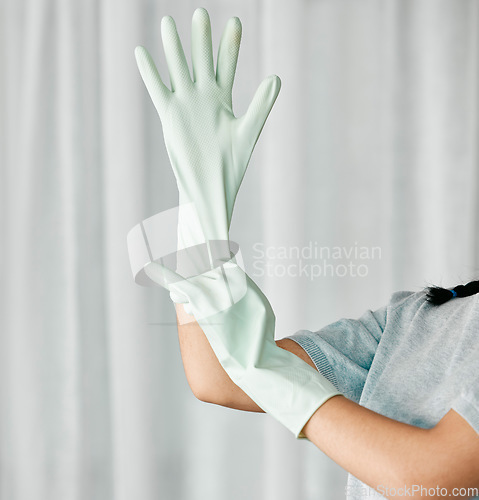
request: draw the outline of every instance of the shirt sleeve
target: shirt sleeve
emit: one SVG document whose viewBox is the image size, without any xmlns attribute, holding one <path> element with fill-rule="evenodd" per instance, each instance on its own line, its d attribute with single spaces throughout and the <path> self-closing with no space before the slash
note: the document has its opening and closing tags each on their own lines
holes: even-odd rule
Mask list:
<svg viewBox="0 0 479 500">
<path fill-rule="evenodd" d="M 479 377 L 474 380 L 473 383 L 465 387 L 453 404 L 452 408 L 464 418 L 479 435 Z"/>
<path fill-rule="evenodd" d="M 368 310 L 358 319 L 343 318 L 315 332 L 301 330 L 288 338 L 299 344 L 306 352 L 314 363 L 319 372 L 325 377 L 342 393 L 349 399 L 359 402 L 366 379 L 387 321 L 387 305 L 374 311 Z"/>
</svg>

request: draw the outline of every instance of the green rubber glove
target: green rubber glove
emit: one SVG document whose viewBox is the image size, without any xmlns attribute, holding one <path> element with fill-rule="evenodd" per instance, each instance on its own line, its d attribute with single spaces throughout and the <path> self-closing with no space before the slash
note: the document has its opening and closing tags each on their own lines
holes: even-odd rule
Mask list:
<svg viewBox="0 0 479 500">
<path fill-rule="evenodd" d="M 327 379 L 297 356 L 277 346 L 274 339 L 275 316 L 268 300 L 257 286 L 233 259 L 203 274 L 186 280 L 174 276 L 174 272 L 158 267 L 151 269 L 150 277 L 160 283 L 167 277 L 170 290 L 187 297 L 190 310 L 205 334 L 220 363 L 234 383 L 241 388 L 259 406 L 285 426 L 297 437 L 305 437 L 301 432 L 305 424 L 319 407 L 332 397 L 341 394 Z"/>
<path fill-rule="evenodd" d="M 324 377 L 296 356 L 276 346 L 274 339 L 275 316 L 267 299 L 231 256 L 229 245 L 225 250 L 208 242 L 228 242 L 228 233 L 235 199 L 256 142 L 280 89 L 279 77 L 271 76 L 261 83 L 244 117 L 236 118 L 232 110 L 232 89 L 241 35 L 241 25 L 237 17 L 229 20 L 220 43 L 216 73 L 213 67 L 210 24 L 207 12 L 198 8 L 193 16 L 192 38 L 193 80 L 190 74 L 173 19 L 169 17 L 162 19 L 162 37 L 171 80 L 171 90 L 164 85 L 147 51 L 139 46 L 135 52 L 141 74 L 162 121 L 165 142 L 179 189 L 178 255 L 180 264 L 172 270 L 160 262 L 152 262 L 144 270 L 152 280 L 168 289 L 174 301 L 185 303 L 203 330 L 221 364 L 233 381 L 240 387 L 262 408 L 282 423 L 298 437 L 304 425 L 318 407 L 338 392 Z"/>
<path fill-rule="evenodd" d="M 227 23 L 219 45 L 216 72 L 214 68 L 210 21 L 206 9 L 200 8 L 194 12 L 192 23 L 192 79 L 174 20 L 168 16 L 162 18 L 161 29 L 163 45 L 170 76 L 171 90 L 165 86 L 149 53 L 141 46 L 136 48 L 135 55 L 140 73 L 161 119 L 165 143 L 178 186 L 180 211 L 179 248 L 185 248 L 211 240 L 227 240 L 235 200 L 255 145 L 280 89 L 280 79 L 274 75 L 267 78 L 260 84 L 246 113 L 240 118 L 235 118 L 232 107 L 232 90 L 241 38 L 242 28 L 239 18 L 231 18 Z M 194 204 L 195 219 L 190 218 L 191 209 L 184 213 L 180 209 L 188 204 Z"/>
</svg>

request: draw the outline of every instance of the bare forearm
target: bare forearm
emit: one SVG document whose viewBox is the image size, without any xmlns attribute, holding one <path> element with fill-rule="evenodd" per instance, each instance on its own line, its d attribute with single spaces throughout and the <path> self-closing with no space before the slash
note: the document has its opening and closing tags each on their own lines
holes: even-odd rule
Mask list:
<svg viewBox="0 0 479 500">
<path fill-rule="evenodd" d="M 332 398 L 316 411 L 303 430 L 307 438 L 337 463 L 363 482 L 384 494 L 386 488 L 402 488 L 406 486 L 421 485 L 427 488 L 443 487 L 450 491 L 456 486 L 462 487 L 473 486 L 477 483 L 477 468 L 473 463 L 465 462 L 461 464 L 462 453 L 459 432 L 450 433 L 445 427 L 452 424 L 452 419 L 460 419 L 458 415 L 453 412 L 449 414 L 433 429 L 423 429 L 390 419 L 365 408 L 341 396 Z M 470 430 L 471 437 L 464 436 L 465 447 L 474 437 L 474 431 Z M 455 463 L 461 474 L 450 463 Z M 456 458 L 450 455 L 456 453 Z"/>
<path fill-rule="evenodd" d="M 264 412 L 261 408 L 240 388 L 231 380 L 219 362 L 202 329 L 192 316 L 187 314 L 181 304 L 176 304 L 179 341 L 181 354 L 184 368 L 188 383 L 196 397 L 202 401 L 245 411 Z M 315 365 L 305 351 L 295 342 L 289 339 L 282 339 L 275 342 L 279 347 L 292 353 L 316 369 Z"/>
<path fill-rule="evenodd" d="M 219 362 L 202 329 L 192 316 L 188 315 L 181 304 L 176 305 L 180 349 L 186 376 L 191 389 L 197 398 L 203 401 L 217 404 L 228 407 L 246 411 L 262 412 L 261 408 L 241 389 L 233 383 Z"/>
<path fill-rule="evenodd" d="M 319 409 L 308 422 L 303 430 L 308 439 L 345 469 L 364 482 L 374 488 L 379 485 L 404 486 L 403 468 L 404 459 L 423 453 L 428 437 L 428 431 L 420 428 L 409 426 L 387 418 L 358 405 L 342 396 L 333 397 Z"/>
</svg>

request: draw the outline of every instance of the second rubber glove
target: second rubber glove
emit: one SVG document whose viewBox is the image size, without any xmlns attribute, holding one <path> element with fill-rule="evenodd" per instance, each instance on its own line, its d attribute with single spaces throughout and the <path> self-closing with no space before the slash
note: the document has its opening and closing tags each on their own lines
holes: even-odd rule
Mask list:
<svg viewBox="0 0 479 500">
<path fill-rule="evenodd" d="M 305 424 L 317 409 L 332 397 L 341 394 L 327 379 L 297 356 L 277 346 L 274 339 L 275 316 L 268 300 L 257 286 L 233 259 L 201 275 L 185 280 L 170 278 L 169 289 L 187 297 L 190 309 L 206 336 L 220 363 L 234 383 L 242 389 L 259 406 L 285 426 L 297 437 L 304 437 L 301 432 Z M 173 275 L 170 271 L 162 269 L 162 275 L 154 276 L 158 268 L 152 268 L 150 276 L 161 284 L 166 274 Z"/>
</svg>

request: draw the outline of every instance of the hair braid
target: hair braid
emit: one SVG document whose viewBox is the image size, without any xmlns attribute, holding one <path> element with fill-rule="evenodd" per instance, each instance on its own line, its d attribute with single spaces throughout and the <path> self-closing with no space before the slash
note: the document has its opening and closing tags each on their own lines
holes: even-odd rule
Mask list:
<svg viewBox="0 0 479 500">
<path fill-rule="evenodd" d="M 434 305 L 440 305 L 446 302 L 455 297 L 465 297 L 473 295 L 479 292 L 479 280 L 475 280 L 477 281 L 472 281 L 464 285 L 458 285 L 452 289 L 448 289 L 440 287 L 434 286 L 426 288 L 426 300 L 430 303 Z"/>
</svg>

